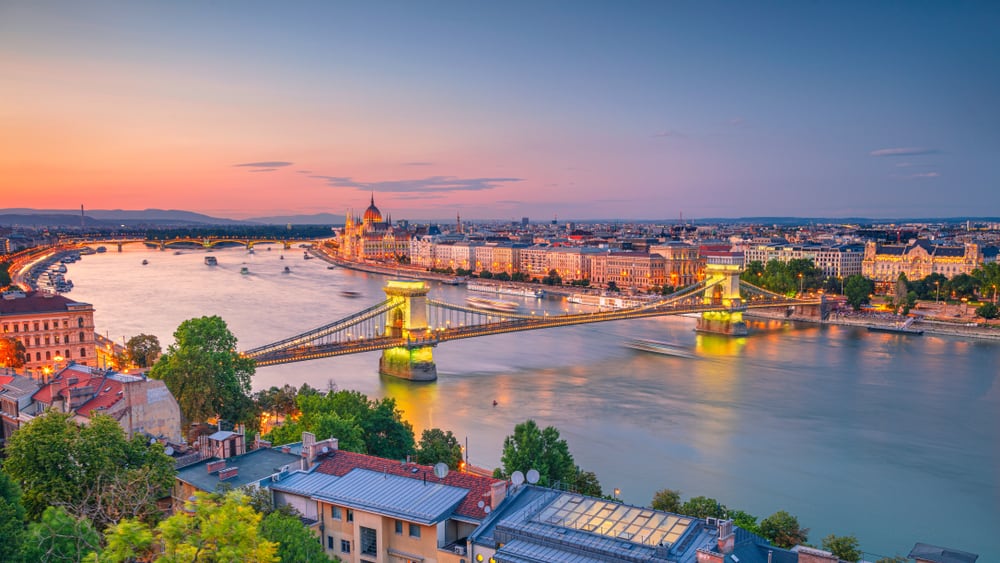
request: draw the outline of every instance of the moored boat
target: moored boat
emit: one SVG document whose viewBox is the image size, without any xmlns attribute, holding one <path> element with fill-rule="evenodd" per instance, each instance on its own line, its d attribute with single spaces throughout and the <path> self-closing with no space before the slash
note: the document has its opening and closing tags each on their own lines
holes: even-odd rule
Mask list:
<svg viewBox="0 0 1000 563">
<path fill-rule="evenodd" d="M 665 342 L 643 339 L 634 339 L 626 342 L 625 346 L 636 350 L 671 356 L 686 358 L 696 358 L 697 356 L 691 351 L 680 346 Z"/>
<path fill-rule="evenodd" d="M 249 267 L 244 266 L 242 268 L 241 266 L 240 273 L 242 275 L 248 275 L 250 272 L 248 268 Z"/>
<path fill-rule="evenodd" d="M 204 260 L 205 265 L 213 266 L 218 264 L 217 259 L 216 257 L 212 256 L 206 256 Z"/>
<path fill-rule="evenodd" d="M 516 311 L 520 306 L 516 303 L 508 301 L 494 300 L 477 297 L 466 297 L 466 303 L 475 308 L 507 312 L 511 312 Z"/>
<path fill-rule="evenodd" d="M 344 297 L 351 298 L 356 298 L 361 296 L 361 293 L 357 291 L 348 290 L 340 291 L 340 295 Z"/>
<path fill-rule="evenodd" d="M 479 282 L 468 282 L 467 287 L 470 291 L 508 295 L 533 298 L 541 298 L 545 296 L 544 290 L 527 287 L 523 287 L 507 285 L 490 284 Z"/>
</svg>

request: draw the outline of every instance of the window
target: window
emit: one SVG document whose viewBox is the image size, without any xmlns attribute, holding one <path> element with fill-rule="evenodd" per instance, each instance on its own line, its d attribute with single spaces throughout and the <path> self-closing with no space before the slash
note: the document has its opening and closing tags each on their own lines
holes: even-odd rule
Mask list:
<svg viewBox="0 0 1000 563">
<path fill-rule="evenodd" d="M 395 520 L 395 532 L 398 536 L 402 534 L 403 526 L 403 522 L 399 520 Z"/>
<path fill-rule="evenodd" d="M 6 333 L 9 331 L 9 324 L 5 323 L 4 325 L 3 323 L 3 332 Z M 15 324 L 15 328 L 16 330 L 16 326 Z"/>
<path fill-rule="evenodd" d="M 36 346 L 40 346 L 40 337 L 36 336 L 35 338 L 34 336 L 34 345 Z"/>
<path fill-rule="evenodd" d="M 377 545 L 377 534 L 375 529 L 369 528 L 362 526 L 360 529 L 360 547 L 362 555 L 370 555 L 377 556 L 378 552 Z"/>
<path fill-rule="evenodd" d="M 54 335 L 54 342 L 55 344 L 59 344 L 61 339 L 59 334 L 55 334 L 57 335 Z"/>
<path fill-rule="evenodd" d="M 85 348 L 81 348 L 80 351 L 80 357 L 86 357 L 86 350 Z"/>
<path fill-rule="evenodd" d="M 342 519 L 342 513 L 341 508 L 336 506 L 332 506 L 331 509 L 331 516 L 333 519 L 340 520 Z"/>
<path fill-rule="evenodd" d="M 349 509 L 347 509 L 347 520 L 348 522 L 352 522 L 354 521 L 354 517 L 353 510 Z"/>
<path fill-rule="evenodd" d="M 19 329 L 19 325 L 15 323 L 14 325 L 13 323 L 13 331 L 16 333 L 20 332 Z"/>
<path fill-rule="evenodd" d="M 341 552 L 344 553 L 350 553 L 351 551 L 351 545 L 349 540 L 341 540 Z"/>
<path fill-rule="evenodd" d="M 83 317 L 78 317 L 78 326 L 79 328 L 83 328 L 84 326 L 84 321 Z"/>
<path fill-rule="evenodd" d="M 68 349 L 66 349 L 64 354 L 64 358 L 68 360 L 70 357 L 70 350 Z"/>
<path fill-rule="evenodd" d="M 44 330 L 49 330 L 49 325 L 48 321 L 45 321 L 44 324 Z"/>
<path fill-rule="evenodd" d="M 421 530 L 420 526 L 416 524 L 410 523 L 409 526 L 409 536 L 412 538 L 421 538 Z"/>
<path fill-rule="evenodd" d="M 85 340 L 85 334 L 84 332 L 80 332 L 79 335 L 79 342 L 84 342 Z"/>
<path fill-rule="evenodd" d="M 33 323 L 34 331 L 39 331 L 39 329 L 40 325 L 38 321 L 36 321 Z"/>
<path fill-rule="evenodd" d="M 41 354 L 40 352 L 36 352 L 36 361 L 41 361 Z"/>
<path fill-rule="evenodd" d="M 46 351 L 45 353 L 46 361 L 51 360 L 51 353 L 50 351 Z"/>
<path fill-rule="evenodd" d="M 331 550 L 333 549 L 334 543 L 334 539 L 333 537 L 328 535 L 327 538 L 327 548 Z"/>
</svg>

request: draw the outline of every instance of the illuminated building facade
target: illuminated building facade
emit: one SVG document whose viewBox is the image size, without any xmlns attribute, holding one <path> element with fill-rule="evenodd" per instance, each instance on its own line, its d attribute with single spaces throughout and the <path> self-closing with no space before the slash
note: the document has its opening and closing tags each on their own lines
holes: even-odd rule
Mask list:
<svg viewBox="0 0 1000 563">
<path fill-rule="evenodd" d="M 652 254 L 657 254 L 665 258 L 665 272 L 666 284 L 675 287 L 685 287 L 699 281 L 699 275 L 703 269 L 703 265 L 699 259 L 699 250 L 697 246 L 681 242 L 670 242 L 663 244 L 650 246 L 648 251 Z"/>
<path fill-rule="evenodd" d="M 60 295 L 41 292 L 32 292 L 23 297 L 0 299 L 0 337 L 14 338 L 23 344 L 26 352 L 25 368 L 31 373 L 44 379 L 56 369 L 58 363 L 72 360 L 78 364 L 93 366 L 96 362 L 94 324 L 94 309 L 92 305 L 73 301 Z"/>
<path fill-rule="evenodd" d="M 637 291 L 646 291 L 655 286 L 662 286 L 665 281 L 665 272 L 666 260 L 662 255 L 636 252 L 613 252 L 592 255 L 590 261 L 591 284 L 606 285 L 613 282 L 619 289 Z"/>
<path fill-rule="evenodd" d="M 345 217 L 345 226 L 339 238 L 339 254 L 343 259 L 352 260 L 396 261 L 410 254 L 410 237 L 408 233 L 394 229 L 390 219 L 384 220 L 380 210 L 375 207 L 373 195 L 370 204 L 361 217 L 356 217 L 349 211 Z"/>
<path fill-rule="evenodd" d="M 862 275 L 882 285 L 896 282 L 902 272 L 908 280 L 920 280 L 932 274 L 940 274 L 950 279 L 959 274 L 969 274 L 981 265 L 981 257 L 978 244 L 967 243 L 963 246 L 945 246 L 937 245 L 925 240 L 918 240 L 908 245 L 884 245 L 873 242 L 866 243 L 862 265 Z"/>
</svg>

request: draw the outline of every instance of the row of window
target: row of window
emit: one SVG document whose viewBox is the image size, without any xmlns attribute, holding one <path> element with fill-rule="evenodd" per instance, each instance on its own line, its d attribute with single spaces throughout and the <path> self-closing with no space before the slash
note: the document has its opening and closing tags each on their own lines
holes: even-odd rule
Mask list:
<svg viewBox="0 0 1000 563">
<path fill-rule="evenodd" d="M 51 336 L 47 335 L 44 338 L 44 345 L 42 337 L 36 336 L 33 339 L 33 343 L 34 347 L 47 346 L 54 344 L 59 344 L 64 343 L 68 345 L 71 341 L 69 333 L 63 335 L 57 334 Z M 26 348 L 32 346 L 32 341 L 31 337 L 24 337 L 20 339 L 22 343 Z M 86 333 L 81 331 L 78 336 L 78 342 L 82 343 L 86 341 Z"/>
<path fill-rule="evenodd" d="M 15 332 L 13 333 L 26 332 L 35 332 L 46 331 L 50 330 L 50 321 L 46 320 L 44 321 L 25 321 L 21 323 L 4 323 L 2 327 L 3 333 Z M 69 328 L 69 319 L 62 319 L 62 325 L 60 328 L 58 319 L 51 321 L 51 330 L 56 330 Z M 84 328 L 85 322 L 83 317 L 78 317 L 77 324 L 79 328 Z"/>
<path fill-rule="evenodd" d="M 44 357 L 45 361 L 50 361 L 53 359 L 52 352 L 48 350 L 44 352 Z M 35 362 L 42 362 L 42 352 L 35 352 Z M 66 349 L 62 355 L 63 358 L 67 360 L 71 358 L 70 350 Z M 80 348 L 79 358 L 86 358 L 86 348 Z M 31 353 L 29 352 L 26 356 L 27 361 L 31 361 Z M 59 351 L 57 350 L 55 355 L 59 355 Z"/>
</svg>

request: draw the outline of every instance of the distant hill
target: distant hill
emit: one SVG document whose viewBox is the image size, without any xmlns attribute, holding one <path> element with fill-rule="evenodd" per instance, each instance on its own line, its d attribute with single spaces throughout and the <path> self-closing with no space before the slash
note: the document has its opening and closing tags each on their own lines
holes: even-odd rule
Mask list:
<svg viewBox="0 0 1000 563">
<path fill-rule="evenodd" d="M 271 216 L 265 217 L 255 217 L 247 219 L 246 221 L 255 223 L 285 225 L 285 224 L 302 225 L 342 225 L 345 221 L 345 216 L 326 213 L 317 213 L 319 214 L 303 215 Z"/>
<path fill-rule="evenodd" d="M 145 209 L 147 210 L 85 210 L 84 226 L 105 226 L 109 227 L 119 225 L 140 226 L 230 225 L 251 223 L 249 221 L 239 221 L 180 210 Z M 38 226 L 79 226 L 81 222 L 80 210 L 41 210 L 26 208 L 0 209 L 0 224 L 10 225 L 12 224 Z"/>
</svg>

